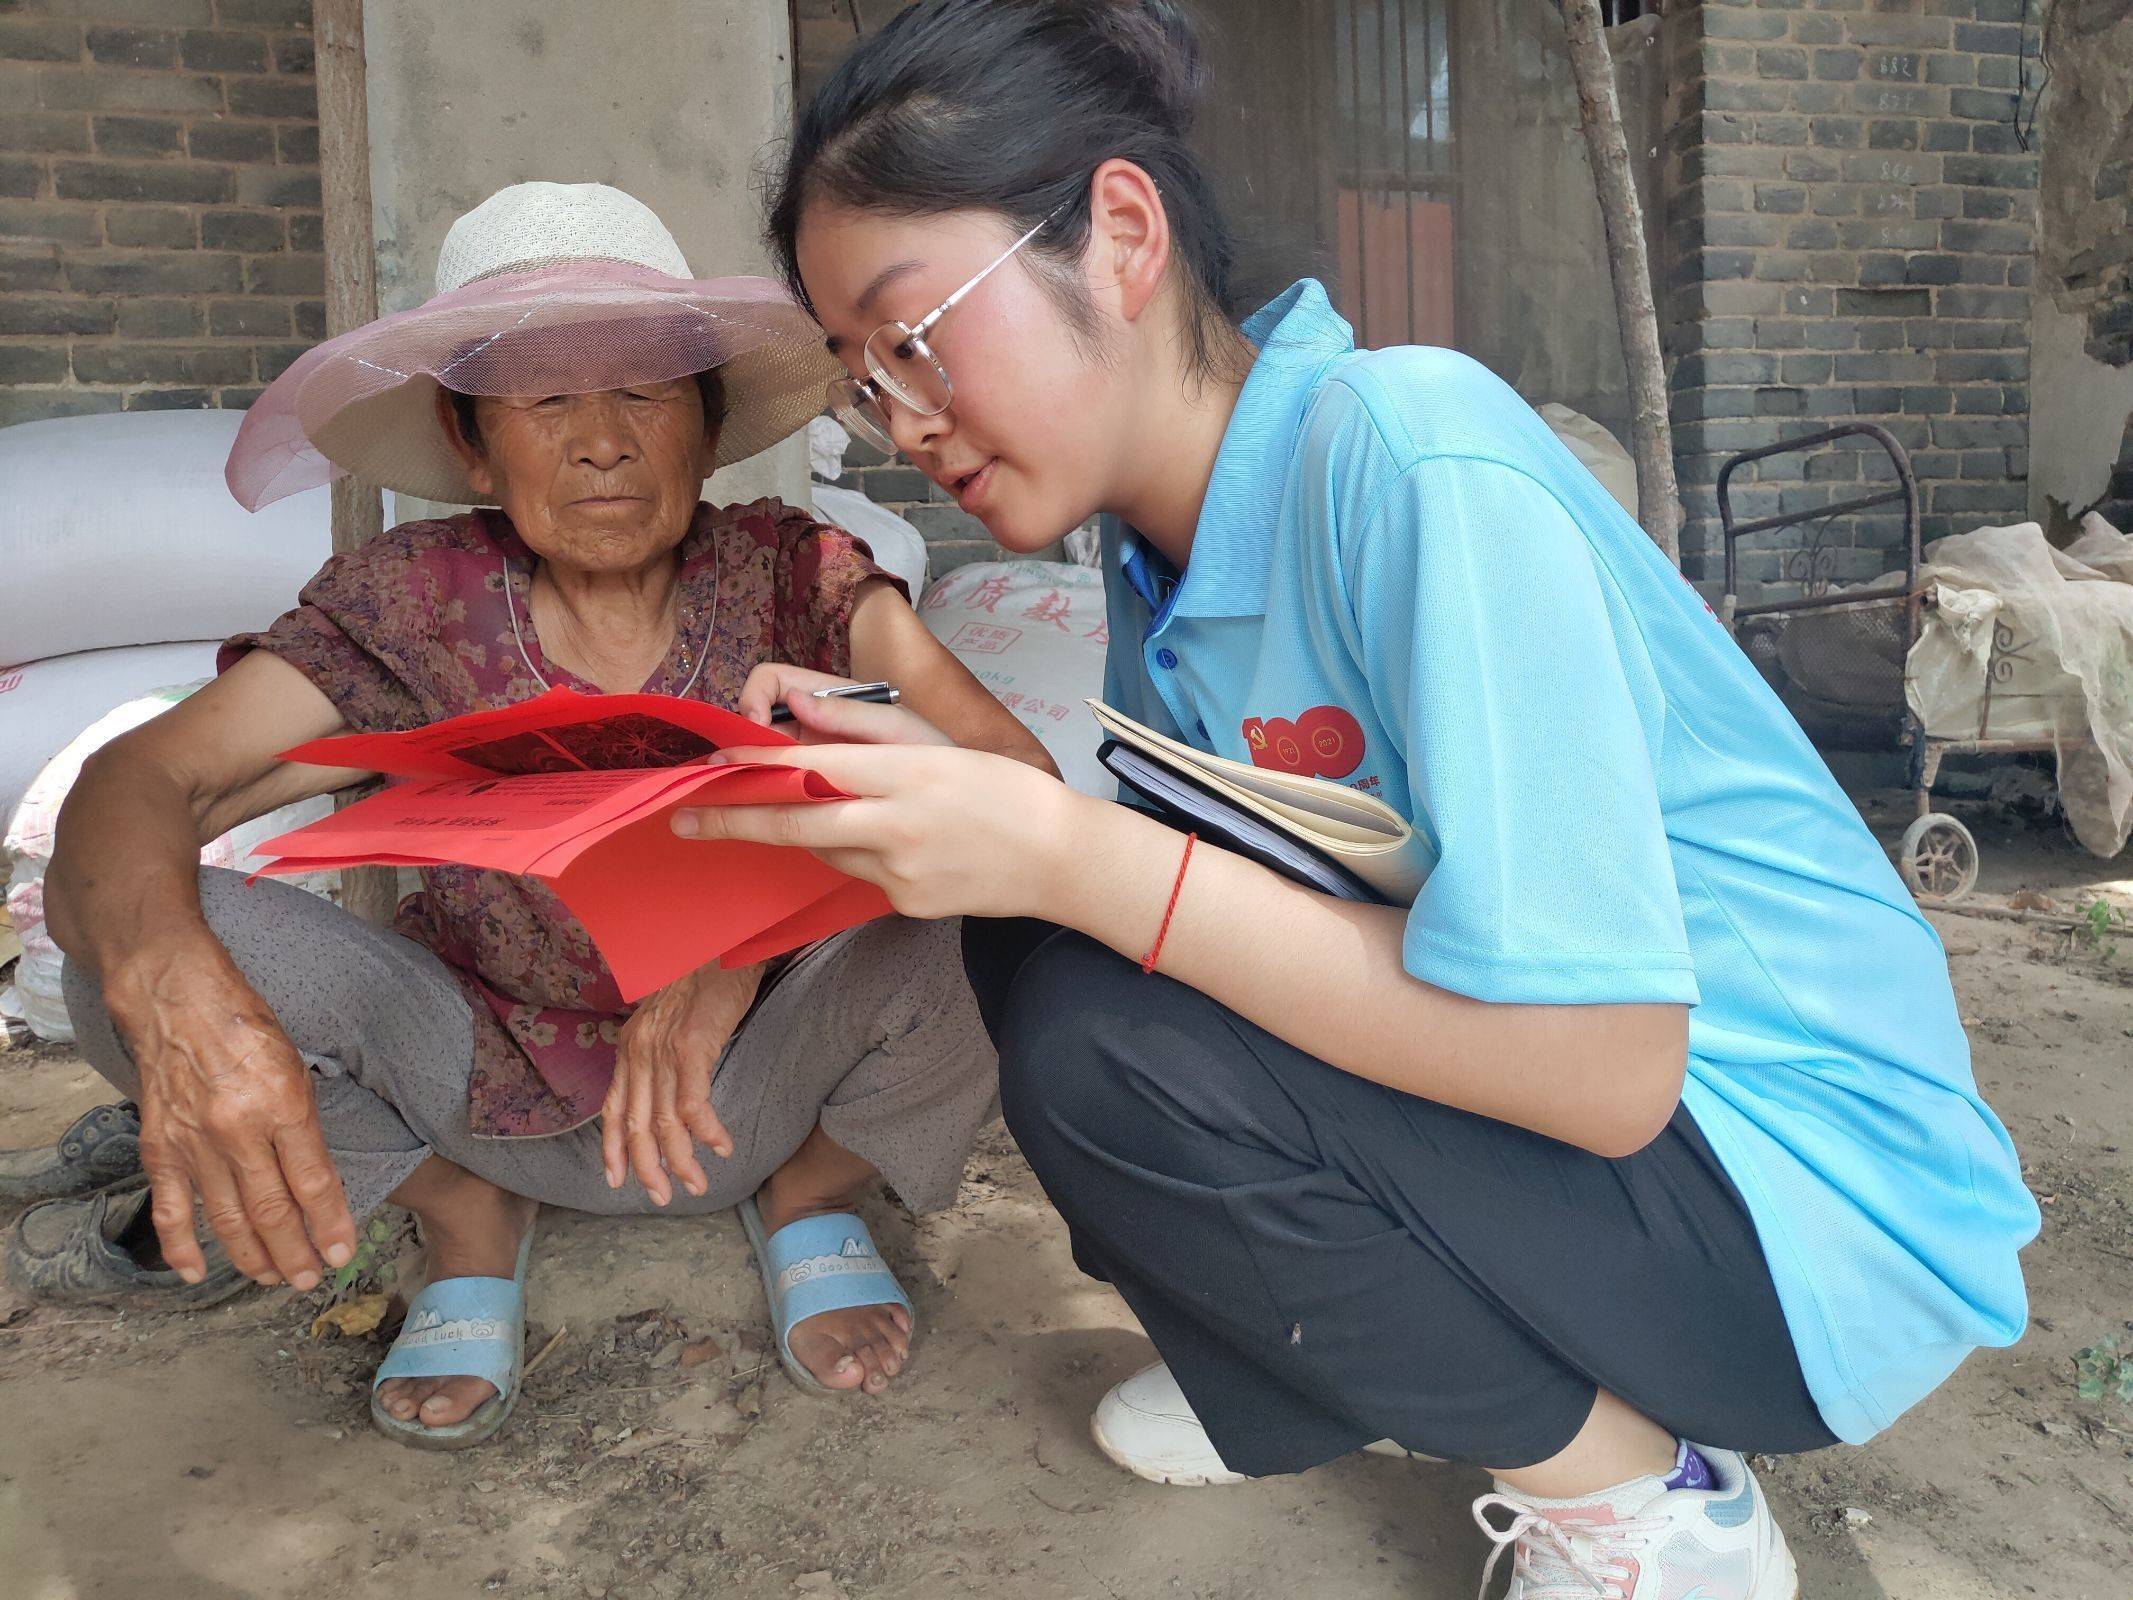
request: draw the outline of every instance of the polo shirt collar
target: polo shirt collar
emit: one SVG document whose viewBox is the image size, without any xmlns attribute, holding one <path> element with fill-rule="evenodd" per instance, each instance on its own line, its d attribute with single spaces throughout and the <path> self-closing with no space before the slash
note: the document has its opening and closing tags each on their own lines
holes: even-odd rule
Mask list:
<svg viewBox="0 0 2133 1600">
<path fill-rule="evenodd" d="M 1270 566 L 1289 463 L 1304 413 L 1329 362 L 1354 350 L 1352 329 L 1335 311 L 1318 281 L 1303 278 L 1251 316 L 1241 331 L 1259 350 L 1223 438 L 1197 524 L 1188 567 L 1170 610 L 1177 616 L 1232 617 L 1264 614 Z M 1128 530 L 1120 543 L 1122 565 L 1144 555 L 1143 543 Z M 1159 560 L 1150 549 L 1144 559 Z"/>
</svg>

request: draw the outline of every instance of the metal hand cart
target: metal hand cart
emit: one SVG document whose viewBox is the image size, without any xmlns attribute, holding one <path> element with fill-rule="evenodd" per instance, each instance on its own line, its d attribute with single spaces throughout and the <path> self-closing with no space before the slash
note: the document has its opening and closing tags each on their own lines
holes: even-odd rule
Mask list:
<svg viewBox="0 0 2133 1600">
<path fill-rule="evenodd" d="M 1720 618 L 1820 748 L 1851 751 L 1903 751 L 1916 811 L 1896 850 L 1897 866 L 1913 893 L 1953 900 L 1968 894 L 1977 881 L 1980 851 L 1969 829 L 1954 816 L 1932 810 L 1931 791 L 1947 754 L 2022 754 L 2052 751 L 2050 740 L 1989 737 L 1993 686 L 2008 682 L 2025 646 L 2004 623 L 1996 624 L 1976 734 L 1961 738 L 1927 736 L 1905 693 L 1904 668 L 1932 600 L 1921 583 L 1920 514 L 1916 479 L 1904 448 L 1886 429 L 1869 423 L 1851 423 L 1737 454 L 1722 466 L 1716 489 L 1724 540 L 1724 589 Z M 1896 482 L 1850 499 L 1736 522 L 1731 488 L 1737 471 L 1775 456 L 1815 452 L 1854 437 L 1869 440 L 1888 455 Z M 1902 571 L 1851 589 L 1835 587 L 1833 527 L 1843 519 L 1891 505 L 1903 508 Z M 1740 603 L 1739 543 L 1756 535 L 1811 524 L 1804 546 L 1787 554 L 1778 576 L 1802 590 L 1797 598 Z"/>
</svg>

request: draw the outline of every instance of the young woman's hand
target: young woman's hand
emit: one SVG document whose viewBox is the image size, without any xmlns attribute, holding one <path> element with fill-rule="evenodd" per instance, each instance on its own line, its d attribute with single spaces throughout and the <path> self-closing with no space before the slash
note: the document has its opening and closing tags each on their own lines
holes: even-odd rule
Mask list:
<svg viewBox="0 0 2133 1600">
<path fill-rule="evenodd" d="M 953 746 L 954 741 L 909 707 L 880 705 L 846 699 L 815 699 L 815 690 L 849 685 L 853 680 L 781 663 L 764 663 L 753 669 L 735 705 L 740 714 L 764 726 L 771 726 L 771 713 L 781 704 L 792 711 L 794 720 L 783 727 L 804 745 L 845 743 Z"/>
<path fill-rule="evenodd" d="M 719 1059 L 756 994 L 764 970 L 759 965 L 731 971 L 710 964 L 670 984 L 645 1000 L 622 1027 L 614 1075 L 602 1111 L 603 1165 L 610 1188 L 620 1188 L 632 1170 L 658 1206 L 670 1203 L 674 1178 L 692 1195 L 704 1195 L 709 1185 L 694 1148 L 699 1142 L 721 1158 L 732 1155 L 733 1141 L 711 1106 L 711 1085 Z"/>
<path fill-rule="evenodd" d="M 723 752 L 718 759 L 811 768 L 857 799 L 825 804 L 681 809 L 674 814 L 673 830 L 684 837 L 743 840 L 805 848 L 836 869 L 882 888 L 897 911 L 913 917 L 1043 915 L 1076 837 L 1081 809 L 1095 805 L 1047 774 L 1006 756 L 960 749 L 846 743 L 812 748 Z M 854 712 L 895 709 L 857 706 Z"/>
</svg>

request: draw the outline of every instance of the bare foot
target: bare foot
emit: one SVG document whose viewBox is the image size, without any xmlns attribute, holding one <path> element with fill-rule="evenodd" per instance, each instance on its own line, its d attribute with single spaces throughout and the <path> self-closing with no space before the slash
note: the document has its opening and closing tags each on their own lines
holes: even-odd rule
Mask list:
<svg viewBox="0 0 2133 1600">
<path fill-rule="evenodd" d="M 433 1155 L 391 1198 L 417 1214 L 425 1246 L 429 1281 L 478 1276 L 510 1278 L 516 1266 L 519 1246 L 538 1209 L 535 1201 L 512 1194 Z M 471 1376 L 389 1379 L 378 1390 L 381 1405 L 394 1419 L 438 1428 L 463 1421 L 498 1391 L 487 1379 Z"/>
<path fill-rule="evenodd" d="M 794 1358 L 826 1388 L 881 1394 L 908 1361 L 912 1330 L 911 1315 L 900 1305 L 890 1303 L 818 1313 L 793 1325 L 788 1341 Z M 854 1197 L 848 1168 L 838 1172 L 834 1163 L 811 1161 L 810 1146 L 806 1146 L 767 1181 L 756 1199 L 767 1236 L 803 1217 L 850 1210 Z M 833 1176 L 845 1180 L 830 1194 L 808 1180 Z M 857 1160 L 838 1149 L 847 1162 Z M 868 1167 L 868 1181 L 876 1180 Z"/>
</svg>

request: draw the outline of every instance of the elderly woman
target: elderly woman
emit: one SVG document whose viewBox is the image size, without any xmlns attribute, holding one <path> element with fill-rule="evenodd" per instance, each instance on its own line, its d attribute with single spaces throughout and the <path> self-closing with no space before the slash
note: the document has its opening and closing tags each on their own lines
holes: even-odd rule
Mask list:
<svg viewBox="0 0 2133 1600">
<path fill-rule="evenodd" d="M 89 1060 L 140 1105 L 148 1191 L 42 1208 L 14 1241 L 17 1269 L 77 1293 L 165 1284 L 171 1300 L 202 1300 L 253 1281 L 309 1289 L 353 1254 L 357 1219 L 389 1200 L 419 1217 L 430 1273 L 372 1395 L 379 1427 L 422 1448 L 468 1445 L 496 1431 L 515 1399 L 523 1357 L 523 1273 L 538 1203 L 601 1213 L 744 1211 L 795 1379 L 831 1389 L 879 1391 L 907 1358 L 911 1313 L 849 1205 L 882 1179 L 919 1210 L 951 1199 L 972 1137 L 996 1108 L 993 1059 L 961 970 L 956 923 L 883 919 L 765 968 L 697 971 L 630 1010 L 581 926 L 540 883 L 472 869 L 431 868 L 389 933 L 290 887 L 197 869 L 197 848 L 239 822 L 368 775 L 278 763 L 275 752 L 332 732 L 402 729 L 568 687 L 585 693 L 647 691 L 717 702 L 762 722 L 786 699 L 810 735 L 835 737 L 837 706 L 800 692 L 849 674 L 897 683 L 911 708 L 957 741 L 1047 764 L 1036 744 L 934 640 L 858 541 L 774 500 L 720 509 L 697 501 L 710 470 L 783 437 L 820 408 L 826 356 L 797 307 L 760 280 L 695 281 L 655 215 L 612 188 L 526 184 L 502 191 L 456 223 L 441 255 L 436 298 L 314 350 L 262 399 L 231 457 L 231 485 L 252 505 L 345 468 L 428 497 L 494 508 L 404 525 L 327 564 L 278 623 L 228 643 L 218 680 L 92 760 L 68 803 L 48 884 L 51 928 L 69 957 L 68 1001 Z M 221 1248 L 196 1241 L 194 1194 Z"/>
</svg>

